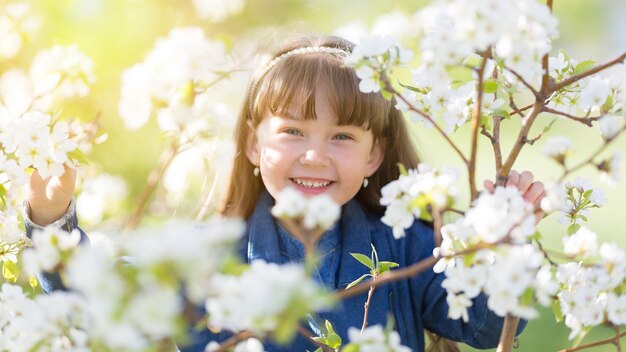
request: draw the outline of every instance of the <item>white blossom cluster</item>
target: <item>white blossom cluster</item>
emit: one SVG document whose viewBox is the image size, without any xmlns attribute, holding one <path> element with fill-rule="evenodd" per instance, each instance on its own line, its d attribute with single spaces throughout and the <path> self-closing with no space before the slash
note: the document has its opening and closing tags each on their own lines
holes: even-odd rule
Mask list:
<svg viewBox="0 0 626 352">
<path fill-rule="evenodd" d="M 382 195 L 380 203 L 386 207 L 385 214 L 380 221 L 393 228 L 394 237 L 399 238 L 405 235 L 404 230 L 410 227 L 416 218 L 430 219 L 428 206 L 441 210 L 454 204 L 458 193 L 458 170 L 450 168 L 435 169 L 421 162 L 416 169 L 408 170 L 407 174 L 402 174 L 398 179 L 384 186 L 381 191 Z"/>
<path fill-rule="evenodd" d="M 158 116 L 159 126 L 166 132 L 184 133 L 185 129 L 201 130 L 191 134 L 205 132 L 210 126 L 204 126 L 202 120 L 220 119 L 224 114 L 213 116 L 220 107 L 214 107 L 206 92 L 206 88 L 220 78 L 218 71 L 226 71 L 227 60 L 225 47 L 221 42 L 207 39 L 201 27 L 174 28 L 166 38 L 158 39 L 153 49 L 142 63 L 137 64 L 126 70 L 122 76 L 121 99 L 118 106 L 119 112 L 127 128 L 136 129 L 144 125 L 155 112 Z"/>
<path fill-rule="evenodd" d="M 596 234 L 585 228 L 580 228 L 576 233 L 563 240 L 564 252 L 580 261 L 559 264 L 556 277 L 561 287 L 558 297 L 561 313 L 565 319 L 565 324 L 571 329 L 570 340 L 588 331 L 590 327 L 601 324 L 607 321 L 616 325 L 626 325 L 626 295 L 623 291 L 623 287 L 626 276 L 626 256 L 623 250 L 613 243 L 604 243 L 598 247 Z"/>
<path fill-rule="evenodd" d="M 325 289 L 308 276 L 303 266 L 291 263 L 282 265 L 257 260 L 251 263 L 250 268 L 239 276 L 227 275 L 215 275 L 212 280 L 212 286 L 219 289 L 206 300 L 206 309 L 209 315 L 209 326 L 236 332 L 236 331 L 249 330 L 256 334 L 276 333 L 276 330 L 287 328 L 287 332 L 283 331 L 279 334 L 291 336 L 295 331 L 297 321 L 308 312 L 331 308 L 332 301 L 331 297 Z"/>
<path fill-rule="evenodd" d="M 0 128 L 4 128 L 8 124 L 28 112 L 40 111 L 46 113 L 51 112 L 54 103 L 60 98 L 83 97 L 89 92 L 89 85 L 94 82 L 93 61 L 75 45 L 70 46 L 56 46 L 38 53 L 32 63 L 28 73 L 21 69 L 14 68 L 7 71 L 0 77 Z"/>
<path fill-rule="evenodd" d="M 610 158 L 603 161 L 597 166 L 600 172 L 600 181 L 605 183 L 610 186 L 616 186 L 620 182 L 621 178 L 621 170 L 623 162 L 623 155 L 622 151 L 615 151 Z"/>
<path fill-rule="evenodd" d="M 69 233 L 63 230 L 50 227 L 46 227 L 43 231 L 37 230 L 33 231 L 32 238 L 32 242 L 33 248 L 27 250 L 23 253 L 22 258 L 26 266 L 30 272 L 51 272 L 59 270 L 61 266 L 66 264 L 72 253 L 77 249 L 81 236 L 79 230 L 75 230 Z"/>
<path fill-rule="evenodd" d="M 191 0 L 198 17 L 202 19 L 206 19 L 214 22 L 218 22 L 223 20 L 242 11 L 245 5 L 245 0 L 232 0 L 228 1 L 218 0 Z"/>
<path fill-rule="evenodd" d="M 233 352 L 265 352 L 262 342 L 258 339 L 254 338 L 250 338 L 246 340 L 241 342 L 240 342 L 234 347 Z M 205 348 L 204 352 L 211 352 L 216 351 L 220 347 L 220 343 L 215 341 L 211 341 Z"/>
<path fill-rule="evenodd" d="M 566 200 L 565 206 L 557 220 L 562 224 L 567 224 L 578 225 L 587 220 L 590 208 L 598 208 L 603 206 L 607 201 L 602 190 L 601 189 L 592 187 L 592 181 L 580 178 L 575 179 L 567 182 L 564 186 L 567 199 Z"/>
<path fill-rule="evenodd" d="M 412 51 L 402 48 L 392 36 L 380 36 L 376 35 L 374 36 L 362 38 L 345 60 L 346 65 L 354 67 L 357 75 L 360 79 L 359 87 L 360 91 L 364 93 L 377 92 L 384 88 L 384 84 L 381 80 L 381 74 L 388 74 L 392 67 L 409 62 L 413 55 Z"/>
<path fill-rule="evenodd" d="M 90 322 L 85 310 L 85 302 L 78 294 L 65 292 L 55 292 L 49 295 L 39 295 L 31 299 L 22 290 L 19 286 L 3 283 L 0 292 L 0 350 L 16 352 L 45 351 L 85 352 L 92 351 L 89 347 L 88 329 Z"/>
<path fill-rule="evenodd" d="M 477 93 L 476 87 L 478 82 L 474 79 L 459 85 L 454 83 L 444 66 L 439 64 L 423 64 L 413 71 L 413 91 L 404 94 L 407 101 L 417 109 L 435 120 L 443 120 L 445 132 L 450 134 L 471 119 L 475 105 Z M 504 99 L 494 94 L 483 94 L 481 110 L 483 115 L 491 115 L 506 107 Z M 425 127 L 432 127 L 431 123 L 418 113 L 410 109 L 409 105 L 399 98 L 396 108 L 407 113 L 412 122 L 424 122 Z M 486 72 L 490 72 L 496 69 L 494 61 L 488 60 Z"/>
<path fill-rule="evenodd" d="M 612 138 L 624 123 L 624 116 L 618 117 L 620 111 L 623 107 L 620 102 L 620 98 L 624 100 L 624 93 L 620 88 L 618 79 L 606 78 L 594 75 L 580 80 L 557 92 L 551 97 L 548 106 L 559 111 L 571 114 L 585 116 L 594 116 L 607 114 L 614 117 L 609 118 L 600 124 L 600 129 L 605 139 Z M 580 73 L 592 67 L 594 63 L 590 61 L 579 62 L 561 51 L 557 56 L 549 58 L 550 76 L 558 82 Z"/>
<path fill-rule="evenodd" d="M 63 165 L 69 162 L 68 153 L 76 149 L 76 143 L 69 139 L 68 124 L 62 121 L 53 121 L 50 115 L 39 112 L 28 112 L 21 117 L 11 122 L 0 134 L 0 143 L 2 143 L 2 152 L 0 156 L 0 167 L 13 176 L 8 178 L 18 184 L 23 184 L 27 181 L 26 168 L 35 167 L 43 179 L 52 176 L 61 176 L 64 171 Z"/>
<path fill-rule="evenodd" d="M 529 82 L 537 82 L 542 72 L 540 63 L 542 56 L 551 50 L 551 40 L 558 36 L 558 21 L 545 4 L 535 0 L 485 0 L 475 1 L 453 0 L 441 0 L 422 10 L 431 16 L 431 23 L 421 43 L 424 61 L 428 63 L 455 65 L 474 52 L 484 52 L 492 48 L 495 55 L 504 61 L 504 66 L 517 72 Z"/>
<path fill-rule="evenodd" d="M 112 175 L 105 173 L 101 173 L 96 176 L 86 180 L 80 193 L 76 200 L 76 208 L 77 214 L 83 223 L 98 224 L 106 214 L 111 212 L 119 206 L 122 200 L 124 200 L 128 193 L 126 182 L 122 177 Z"/>
<path fill-rule="evenodd" d="M 569 155 L 572 153 L 572 143 L 570 139 L 564 136 L 553 136 L 548 139 L 545 144 L 543 151 L 544 155 L 548 156 L 558 162 L 559 164 L 564 165 L 567 157 Z"/>
<path fill-rule="evenodd" d="M 271 211 L 273 216 L 280 218 L 298 220 L 306 229 L 311 230 L 318 228 L 324 230 L 330 228 L 337 220 L 341 213 L 341 207 L 329 196 L 323 194 L 311 197 L 307 197 L 302 193 L 291 187 L 285 187 L 276 198 L 276 203 Z"/>
<path fill-rule="evenodd" d="M 0 58 L 11 58 L 15 57 L 21 48 L 23 43 L 23 39 L 32 36 L 40 26 L 39 19 L 34 16 L 31 12 L 31 5 L 26 2 L 3 2 L 0 6 L 0 39 Z"/>
<path fill-rule="evenodd" d="M 182 335 L 184 299 L 199 305 L 220 288 L 211 286 L 213 275 L 226 272 L 227 264 L 236 262 L 234 250 L 245 226 L 240 220 L 217 220 L 201 226 L 182 223 L 173 224 L 162 230 L 147 230 L 128 236 L 114 237 L 113 248 L 110 253 L 101 246 L 77 246 L 80 238 L 78 231 L 69 233 L 49 228 L 33 233 L 33 249 L 24 253 L 24 260 L 29 269 L 40 271 L 59 271 L 63 284 L 71 290 L 28 298 L 19 287 L 5 284 L 0 292 L 0 350 L 18 351 L 80 351 L 103 350 L 145 351 L 164 339 Z"/>
<path fill-rule="evenodd" d="M 385 329 L 380 325 L 372 325 L 374 326 L 369 326 L 361 332 L 359 329 L 352 327 L 349 328 L 348 333 L 350 344 L 343 349 L 348 351 L 349 347 L 358 346 L 358 351 L 363 352 L 411 352 L 410 348 L 401 344 L 400 337 L 397 331 Z"/>
<path fill-rule="evenodd" d="M 448 294 L 449 314 L 451 318 L 468 320 L 467 310 L 472 304 L 471 300 L 483 292 L 489 295 L 488 308 L 502 317 L 509 313 L 526 318 L 534 318 L 537 313 L 532 306 L 536 299 L 544 305 L 549 304 L 549 296 L 558 288 L 550 283 L 549 268 L 542 267 L 543 256 L 539 250 L 527 242 L 535 232 L 535 220 L 533 205 L 527 202 L 516 187 L 499 187 L 495 188 L 493 193 L 483 192 L 464 216 L 455 222 L 442 227 L 442 245 L 434 250 L 434 255 L 441 258 L 434 268 L 435 272 L 445 272 L 446 278 L 442 283 Z M 455 257 L 446 257 L 462 250 L 482 246 L 486 247 L 466 256 Z"/>
</svg>

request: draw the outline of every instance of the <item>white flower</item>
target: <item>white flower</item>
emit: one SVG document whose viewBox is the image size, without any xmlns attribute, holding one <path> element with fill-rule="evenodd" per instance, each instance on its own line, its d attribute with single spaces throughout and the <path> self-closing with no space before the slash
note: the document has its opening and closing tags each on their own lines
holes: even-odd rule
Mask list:
<svg viewBox="0 0 626 352">
<path fill-rule="evenodd" d="M 325 230 L 329 228 L 336 222 L 340 215 L 341 210 L 340 206 L 336 203 L 328 195 L 320 195 L 307 198 L 304 194 L 291 187 L 287 187 L 279 193 L 276 199 L 276 203 L 271 211 L 273 216 L 280 218 L 301 220 L 304 227 L 309 230 L 317 228 Z"/>
<path fill-rule="evenodd" d="M 46 227 L 43 231 L 35 230 L 32 235 L 33 249 L 28 250 L 25 254 L 24 260 L 31 271 L 35 272 L 40 271 L 54 271 L 58 265 L 62 264 L 62 258 L 67 256 L 71 252 L 77 248 L 81 237 L 79 230 L 74 230 L 68 233 L 60 229 L 50 227 Z"/>
<path fill-rule="evenodd" d="M 350 341 L 350 344 L 358 345 L 358 351 L 363 352 L 411 352 L 408 347 L 401 345 L 400 337 L 397 331 L 392 331 L 387 334 L 381 325 L 372 325 L 374 326 L 369 326 L 361 332 L 358 328 L 350 327 L 348 330 L 348 337 Z"/>
<path fill-rule="evenodd" d="M 228 1 L 216 0 L 193 0 L 194 9 L 199 18 L 203 19 L 207 19 L 213 22 L 218 22 L 243 10 L 245 4 L 245 0 L 232 0 Z"/>
<path fill-rule="evenodd" d="M 611 84 L 610 80 L 597 76 L 591 76 L 586 87 L 584 87 L 580 94 L 579 106 L 586 111 L 590 111 L 597 114 L 600 110 L 600 107 L 604 104 L 611 93 Z"/>
<path fill-rule="evenodd" d="M 89 91 L 89 84 L 93 83 L 94 79 L 93 70 L 93 61 L 87 56 L 75 45 L 66 47 L 60 46 L 55 46 L 48 50 L 40 52 L 33 61 L 30 71 L 30 75 L 34 85 L 35 95 L 52 94 L 57 91 L 62 97 L 85 96 Z"/>
<path fill-rule="evenodd" d="M 377 74 L 370 66 L 362 66 L 356 70 L 356 74 L 360 80 L 359 86 L 359 90 L 364 93 L 374 93 L 380 91 L 380 84 L 376 78 Z"/>
<path fill-rule="evenodd" d="M 546 155 L 556 160 L 560 163 L 564 162 L 565 158 L 571 151 L 572 143 L 570 139 L 566 137 L 562 136 L 555 136 L 547 140 L 543 152 Z"/>
<path fill-rule="evenodd" d="M 605 140 L 609 140 L 615 137 L 623 127 L 624 123 L 624 118 L 616 115 L 606 115 L 598 120 L 598 125 L 601 132 Z"/>
<path fill-rule="evenodd" d="M 604 161 L 599 167 L 601 172 L 600 177 L 600 181 L 604 182 L 610 186 L 616 186 L 619 182 L 621 178 L 621 169 L 623 161 L 623 153 L 620 151 L 616 151 L 609 160 Z"/>
<path fill-rule="evenodd" d="M 561 183 L 556 183 L 547 187 L 545 191 L 545 195 L 541 201 L 541 208 L 544 212 L 549 213 L 556 211 L 563 210 L 567 210 L 567 193 L 563 184 Z"/>
<path fill-rule="evenodd" d="M 456 295 L 448 293 L 446 300 L 449 306 L 448 317 L 452 319 L 457 319 L 462 318 L 467 323 L 469 319 L 467 309 L 472 306 L 472 301 L 464 294 L 460 294 Z"/>
<path fill-rule="evenodd" d="M 94 177 L 86 180 L 82 191 L 77 198 L 77 203 L 76 210 L 81 220 L 94 224 L 100 222 L 106 212 L 117 208 L 122 200 L 127 196 L 128 192 L 126 184 L 122 177 L 110 175 L 105 173 L 101 173 Z"/>
<path fill-rule="evenodd" d="M 206 301 L 206 309 L 209 314 L 209 326 L 235 331 L 250 330 L 259 334 L 270 332 L 277 327 L 281 319 L 291 319 L 296 323 L 301 314 L 309 310 L 314 311 L 328 307 L 329 302 L 323 289 L 310 278 L 306 274 L 303 267 L 293 264 L 278 265 L 261 261 L 254 261 L 248 270 L 238 277 L 223 275 L 214 276 L 212 280 L 216 290 Z"/>
<path fill-rule="evenodd" d="M 586 228 L 582 226 L 577 232 L 570 236 L 566 237 L 562 239 L 564 249 L 564 253 L 576 256 L 580 255 L 584 257 L 588 257 L 596 255 L 597 250 L 597 235 Z"/>
</svg>

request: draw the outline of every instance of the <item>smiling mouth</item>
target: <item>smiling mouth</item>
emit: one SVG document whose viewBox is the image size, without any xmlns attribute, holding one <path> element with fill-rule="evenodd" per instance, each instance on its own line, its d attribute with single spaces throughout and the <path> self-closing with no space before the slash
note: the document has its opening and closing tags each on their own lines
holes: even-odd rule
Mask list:
<svg viewBox="0 0 626 352">
<path fill-rule="evenodd" d="M 335 182 L 333 181 L 315 181 L 303 179 L 295 178 L 290 178 L 290 180 L 299 186 L 308 188 L 313 189 L 319 189 L 327 187 L 333 183 Z"/>
</svg>

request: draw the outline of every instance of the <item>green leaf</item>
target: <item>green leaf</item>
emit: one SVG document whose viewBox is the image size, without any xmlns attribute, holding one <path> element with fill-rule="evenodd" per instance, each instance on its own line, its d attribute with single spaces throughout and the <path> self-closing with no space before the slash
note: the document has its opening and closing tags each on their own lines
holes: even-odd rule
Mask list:
<svg viewBox="0 0 626 352">
<path fill-rule="evenodd" d="M 589 326 L 583 326 L 580 333 L 576 337 L 573 343 L 573 347 L 577 347 L 582 341 L 586 335 L 591 329 L 591 327 Z"/>
<path fill-rule="evenodd" d="M 426 94 L 430 91 L 428 89 L 416 87 L 410 85 L 406 85 L 400 82 L 398 82 L 402 87 L 415 92 L 422 94 Z"/>
<path fill-rule="evenodd" d="M 390 268 L 394 268 L 399 266 L 399 264 L 394 262 L 384 261 L 378 263 L 379 271 L 380 275 L 381 274 L 390 270 Z"/>
<path fill-rule="evenodd" d="M 359 345 L 355 344 L 348 344 L 340 351 L 343 352 L 359 352 Z"/>
<path fill-rule="evenodd" d="M 373 270 L 375 268 L 373 262 L 370 258 L 365 255 L 357 253 L 350 253 L 352 256 L 368 268 Z"/>
<path fill-rule="evenodd" d="M 497 91 L 498 87 L 498 83 L 497 81 L 493 79 L 490 79 L 483 82 L 483 93 L 494 93 Z"/>
<path fill-rule="evenodd" d="M 333 327 L 330 321 L 329 320 L 325 320 L 325 326 L 327 330 L 328 333 L 333 333 L 335 332 Z"/>
<path fill-rule="evenodd" d="M 31 274 L 29 276 L 29 284 L 34 290 L 38 285 L 38 280 L 36 276 L 37 275 Z"/>
<path fill-rule="evenodd" d="M 596 62 L 592 60 L 585 60 L 587 61 L 583 61 L 576 65 L 574 72 L 574 74 L 579 74 L 586 71 L 591 68 L 596 64 Z"/>
<path fill-rule="evenodd" d="M 79 165 L 88 165 L 89 163 L 85 155 L 80 149 L 77 148 L 72 151 L 68 153 L 67 154 L 68 158 L 75 162 Z"/>
<path fill-rule="evenodd" d="M 558 323 L 562 321 L 563 317 L 563 314 L 561 309 L 560 302 L 557 300 L 553 300 L 552 303 L 552 310 L 554 314 L 556 322 Z"/>
<path fill-rule="evenodd" d="M 374 263 L 374 267 L 378 267 L 378 263 L 379 261 L 377 253 L 375 248 L 373 244 L 371 244 L 372 250 L 372 254 L 371 256 Z"/>
<path fill-rule="evenodd" d="M 474 54 L 467 56 L 464 61 L 465 61 L 465 64 L 472 67 L 477 67 L 480 65 L 481 65 L 483 59 L 480 55 Z"/>
<path fill-rule="evenodd" d="M 578 231 L 581 226 L 578 224 L 573 224 L 568 227 L 567 232 L 568 235 L 572 235 Z"/>
<path fill-rule="evenodd" d="M 389 100 L 393 98 L 393 94 L 385 89 L 381 89 L 381 92 L 383 96 L 386 100 Z"/>
<path fill-rule="evenodd" d="M 361 277 L 354 281 L 349 284 L 346 288 L 346 290 L 352 287 L 360 282 L 367 277 L 371 275 L 369 274 L 365 274 L 361 276 Z"/>
<path fill-rule="evenodd" d="M 8 260 L 3 263 L 3 277 L 6 279 L 15 283 L 19 275 L 19 270 L 17 266 L 14 262 Z"/>
<path fill-rule="evenodd" d="M 510 118 L 510 115 L 508 110 L 504 109 L 495 109 L 493 113 L 494 116 L 498 116 L 502 117 L 506 119 Z"/>
<path fill-rule="evenodd" d="M 534 296 L 535 292 L 534 288 L 527 288 L 522 294 L 520 298 L 520 304 L 525 306 L 529 306 L 533 304 L 534 302 Z"/>
<path fill-rule="evenodd" d="M 400 174 L 404 176 L 407 176 L 408 174 L 408 172 L 406 168 L 402 163 L 398 163 L 397 165 L 399 169 Z"/>
<path fill-rule="evenodd" d="M 475 257 L 477 252 L 472 252 L 462 256 L 463 258 L 464 264 L 469 267 L 472 263 Z"/>
<path fill-rule="evenodd" d="M 342 343 L 342 341 L 341 337 L 337 334 L 333 332 L 331 333 L 329 333 L 326 339 L 327 341 L 327 345 L 334 349 L 336 349 L 340 347 Z"/>
</svg>

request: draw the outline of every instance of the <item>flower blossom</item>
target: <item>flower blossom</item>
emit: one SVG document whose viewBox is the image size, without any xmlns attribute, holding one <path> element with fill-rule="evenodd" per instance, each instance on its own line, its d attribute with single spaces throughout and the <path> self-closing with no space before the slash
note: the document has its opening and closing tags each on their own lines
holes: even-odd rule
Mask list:
<svg viewBox="0 0 626 352">
<path fill-rule="evenodd" d="M 379 202 L 386 207 L 385 213 L 380 221 L 393 228 L 394 237 L 399 238 L 404 236 L 404 230 L 410 227 L 413 223 L 415 218 L 429 219 L 430 215 L 427 209 L 429 205 L 438 209 L 442 209 L 453 204 L 456 199 L 458 190 L 457 186 L 458 171 L 450 168 L 436 169 L 432 168 L 426 164 L 422 163 L 414 170 L 410 170 L 404 175 L 384 186 L 381 190 L 382 196 Z"/>
<path fill-rule="evenodd" d="M 280 218 L 301 220 L 304 228 L 311 230 L 318 228 L 326 230 L 332 226 L 339 218 L 341 211 L 340 206 L 332 200 L 332 198 L 324 194 L 311 197 L 305 197 L 302 193 L 291 187 L 285 187 L 277 197 L 275 206 L 271 210 L 273 216 Z"/>
</svg>

